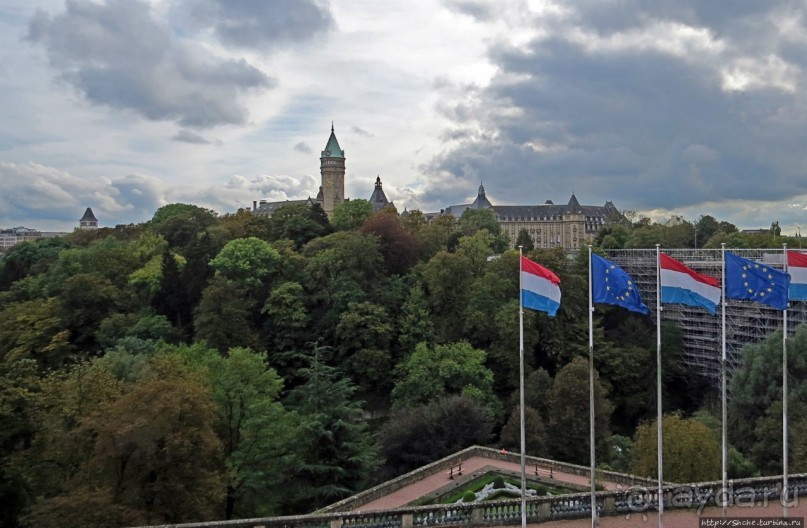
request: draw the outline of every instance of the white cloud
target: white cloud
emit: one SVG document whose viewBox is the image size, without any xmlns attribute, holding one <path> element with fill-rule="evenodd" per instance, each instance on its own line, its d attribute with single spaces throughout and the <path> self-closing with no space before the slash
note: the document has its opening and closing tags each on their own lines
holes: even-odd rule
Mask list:
<svg viewBox="0 0 807 528">
<path fill-rule="evenodd" d="M 714 206 L 715 215 L 736 215 L 737 223 L 769 225 L 781 209 L 798 216 L 805 210 L 785 205 L 807 202 L 804 144 L 807 140 L 807 98 L 804 92 L 807 43 L 803 2 L 792 0 L 725 4 L 695 0 L 574 0 L 430 0 L 394 4 L 365 0 L 311 0 L 268 2 L 253 0 L 31 0 L 27 2 L 0 0 L 0 133 L 2 179 L 17 178 L 0 197 L 0 219 L 8 224 L 63 222 L 72 226 L 90 201 L 102 222 L 143 221 L 164 203 L 190 200 L 225 213 L 263 199 L 304 198 L 318 189 L 319 155 L 334 121 L 338 138 L 347 155 L 347 196 L 369 197 L 376 174 L 381 176 L 387 196 L 400 207 L 434 210 L 472 198 L 481 179 L 494 203 L 536 203 L 566 200 L 574 190 L 583 203 L 600 204 L 609 199 L 628 209 L 696 212 Z"/>
<path fill-rule="evenodd" d="M 225 124 L 240 124 L 246 121 L 246 110 L 239 102 L 240 95 L 247 90 L 272 88 L 275 81 L 242 59 L 216 57 L 200 45 L 180 40 L 173 35 L 167 25 L 155 19 L 148 4 L 138 0 L 111 0 L 98 4 L 85 0 L 74 0 L 67 3 L 65 12 L 53 16 L 40 9 L 31 20 L 28 36 L 29 40 L 44 47 L 51 65 L 58 73 L 59 79 L 72 86 L 91 103 L 116 109 L 131 110 L 151 120 L 175 120 L 183 126 L 202 128 Z"/>
</svg>

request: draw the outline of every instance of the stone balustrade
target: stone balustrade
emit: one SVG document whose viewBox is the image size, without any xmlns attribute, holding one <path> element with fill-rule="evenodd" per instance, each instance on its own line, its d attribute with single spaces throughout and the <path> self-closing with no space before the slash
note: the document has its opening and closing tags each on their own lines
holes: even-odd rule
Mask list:
<svg viewBox="0 0 807 528">
<path fill-rule="evenodd" d="M 390 494 L 436 473 L 448 472 L 449 468 L 459 465 L 464 461 L 474 457 L 480 457 L 520 464 L 520 454 L 507 452 L 480 446 L 472 446 L 456 453 L 350 497 L 321 509 L 316 513 L 341 512 L 358 510 L 363 505 Z M 551 471 L 589 477 L 590 471 L 588 467 L 538 457 L 526 456 L 526 463 L 528 472 L 536 466 L 548 473 Z M 644 485 L 650 487 L 656 485 L 656 481 L 649 479 L 612 471 L 597 470 L 597 479 L 625 486 Z"/>
<path fill-rule="evenodd" d="M 385 511 L 361 512 L 331 512 L 302 516 L 195 523 L 169 525 L 173 528 L 395 528 L 470 526 L 519 526 L 521 519 L 521 499 L 503 500 L 477 503 L 408 507 Z M 721 494 L 722 482 L 712 482 L 664 486 L 663 491 L 664 509 L 700 509 L 704 507 L 722 506 L 722 498 L 727 496 L 729 505 L 740 507 L 760 506 L 778 502 L 782 491 L 781 475 L 729 481 L 729 494 Z M 597 509 L 600 516 L 621 515 L 657 511 L 658 489 L 641 484 L 624 489 L 596 492 Z M 532 523 L 560 519 L 589 518 L 591 513 L 590 493 L 578 493 L 564 496 L 528 498 L 526 504 L 528 521 Z M 807 473 L 789 476 L 788 486 L 791 497 L 798 497 L 807 491 Z M 166 525 L 158 528 L 170 528 Z"/>
</svg>

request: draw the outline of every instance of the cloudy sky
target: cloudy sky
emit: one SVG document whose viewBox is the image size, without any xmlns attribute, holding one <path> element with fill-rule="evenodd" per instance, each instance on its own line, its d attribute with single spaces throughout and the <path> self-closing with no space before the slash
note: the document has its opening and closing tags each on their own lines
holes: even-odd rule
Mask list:
<svg viewBox="0 0 807 528">
<path fill-rule="evenodd" d="M 495 0 L 415 0 L 404 2 L 359 0 L 0 0 L 0 227 L 25 226 L 49 230 L 71 230 L 89 205 L 104 225 L 146 221 L 161 204 L 191 202 L 226 214 L 257 201 L 314 197 L 319 185 L 319 157 L 333 124 L 347 158 L 346 195 L 369 199 L 377 175 L 398 207 L 431 211 L 472 200 L 482 181 L 493 204 L 565 203 L 573 192 L 583 204 L 600 205 L 611 199 L 618 208 L 644 212 L 658 219 L 676 213 L 693 220 L 706 213 L 744 227 L 765 227 L 777 219 L 787 233 L 807 223 L 807 11 L 804 0 Z"/>
</svg>

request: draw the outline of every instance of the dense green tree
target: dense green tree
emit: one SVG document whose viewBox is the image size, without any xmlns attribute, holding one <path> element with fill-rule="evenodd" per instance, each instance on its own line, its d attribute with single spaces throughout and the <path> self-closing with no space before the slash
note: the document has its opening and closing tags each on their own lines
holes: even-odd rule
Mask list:
<svg viewBox="0 0 807 528">
<path fill-rule="evenodd" d="M 738 231 L 737 227 L 733 224 L 729 222 L 725 221 L 721 221 L 718 226 L 720 226 L 719 231 L 723 233 L 735 233 Z"/>
<path fill-rule="evenodd" d="M 715 218 L 710 215 L 701 215 L 695 225 L 695 233 L 697 237 L 697 247 L 701 247 L 714 236 L 718 232 L 722 230 L 719 222 Z"/>
<path fill-rule="evenodd" d="M 55 237 L 36 241 L 20 243 L 8 250 L 1 259 L 0 274 L 0 291 L 8 289 L 13 283 L 25 277 L 46 272 L 56 261 L 60 252 L 70 247 L 70 241 L 60 237 Z"/>
<path fill-rule="evenodd" d="M 376 446 L 363 420 L 361 403 L 352 400 L 355 388 L 348 378 L 341 377 L 336 369 L 326 365 L 319 359 L 320 349 L 315 345 L 309 366 L 301 371 L 304 383 L 291 391 L 287 399 L 288 406 L 300 416 L 299 433 L 295 440 L 295 463 L 292 480 L 286 487 L 286 507 L 294 513 L 308 512 L 353 494 L 364 486 L 379 464 Z"/>
<path fill-rule="evenodd" d="M 737 232 L 729 233 L 718 232 L 705 243 L 704 248 L 711 249 L 719 249 L 724 242 L 728 248 L 768 247 L 765 245 L 758 245 L 752 241 L 752 238 Z"/>
<path fill-rule="evenodd" d="M 684 221 L 668 227 L 663 232 L 663 237 L 659 244 L 666 248 L 688 248 L 694 246 L 696 227 L 688 221 Z"/>
<path fill-rule="evenodd" d="M 525 450 L 528 455 L 545 457 L 548 456 L 547 441 L 547 432 L 545 423 L 539 412 L 535 408 L 525 405 L 524 413 L 525 417 L 524 427 L 525 429 Z M 503 447 L 516 452 L 520 452 L 521 441 L 520 436 L 521 425 L 520 420 L 520 408 L 514 407 L 502 429 L 501 433 L 500 442 Z"/>
<path fill-rule="evenodd" d="M 0 313 L 0 317 L 4 323 L 0 327 L 0 361 L 15 361 L 21 359 L 35 359 L 43 370 L 61 366 L 75 350 L 70 343 L 70 334 L 62 318 L 63 312 L 57 298 L 44 300 L 36 300 L 10 304 L 4 307 Z"/>
<path fill-rule="evenodd" d="M 419 241 L 402 227 L 401 222 L 397 215 L 386 211 L 382 211 L 368 218 L 361 227 L 360 231 L 377 237 L 380 251 L 384 260 L 384 265 L 388 274 L 397 275 L 403 275 L 417 262 L 421 252 Z"/>
<path fill-rule="evenodd" d="M 424 343 L 418 344 L 414 352 L 398 365 L 399 379 L 392 392 L 393 408 L 398 409 L 420 405 L 448 395 L 464 395 L 474 399 L 495 413 L 500 410 L 500 404 L 493 393 L 493 374 L 485 365 L 486 355 L 483 350 L 474 349 L 467 341 L 429 347 Z"/>
<path fill-rule="evenodd" d="M 471 236 L 461 238 L 456 252 L 441 251 L 425 263 L 418 266 L 418 276 L 427 298 L 435 328 L 437 341 L 448 342 L 465 338 L 466 319 L 462 307 L 467 307 L 473 290 L 468 286 L 486 270 L 488 257 L 492 254 L 491 244 L 493 240 L 491 235 L 485 231 L 480 231 Z"/>
<path fill-rule="evenodd" d="M 606 440 L 606 464 L 613 470 L 625 473 L 629 473 L 632 459 L 633 444 L 633 440 L 628 437 L 620 435 L 613 435 Z"/>
<path fill-rule="evenodd" d="M 227 234 L 223 235 L 229 240 L 240 238 L 255 237 L 267 241 L 271 239 L 270 219 L 264 215 L 254 214 L 247 209 L 239 209 L 236 213 L 223 215 L 218 218 L 216 224 L 219 227 Z"/>
<path fill-rule="evenodd" d="M 475 209 L 469 208 L 464 211 L 458 222 L 458 228 L 461 233 L 466 236 L 470 236 L 481 230 L 486 230 L 495 237 L 501 233 L 501 227 L 493 209 Z"/>
<path fill-rule="evenodd" d="M 630 228 L 623 224 L 609 224 L 600 228 L 594 244 L 603 249 L 624 249 L 630 236 Z"/>
<path fill-rule="evenodd" d="M 217 273 L 227 279 L 235 282 L 245 289 L 257 288 L 261 286 L 272 276 L 277 273 L 281 256 L 269 243 L 254 237 L 233 240 L 227 243 L 210 263 Z"/>
<path fill-rule="evenodd" d="M 763 475 L 773 475 L 782 473 L 782 451 L 783 447 L 782 432 L 782 424 L 783 414 L 781 401 L 773 401 L 762 416 L 756 422 L 753 433 L 753 442 L 748 453 L 750 461 L 757 470 Z M 807 449 L 807 438 L 804 434 L 807 429 L 807 404 L 795 396 L 790 396 L 788 403 L 788 444 L 789 460 L 788 471 L 794 473 L 803 472 L 807 466 L 807 462 L 801 457 Z"/>
<path fill-rule="evenodd" d="M 222 248 L 221 241 L 217 241 L 205 230 L 189 243 L 186 247 L 182 248 L 181 254 L 185 259 L 185 263 L 181 267 L 181 272 L 180 280 L 189 305 L 195 306 L 201 298 L 202 292 L 214 274 L 214 270 L 210 262 Z"/>
<path fill-rule="evenodd" d="M 337 352 L 336 360 L 357 384 L 371 392 L 388 393 L 391 382 L 391 373 L 394 361 L 390 353 L 390 346 L 393 330 L 388 313 L 381 307 L 371 303 L 364 302 L 360 303 L 349 303 L 347 310 L 341 314 L 340 319 L 335 331 L 337 342 L 336 348 Z"/>
<path fill-rule="evenodd" d="M 32 414 L 33 434 L 26 444 L 26 449 L 13 454 L 12 465 L 23 476 L 27 488 L 32 490 L 31 498 L 57 498 L 65 493 L 68 483 L 79 477 L 82 465 L 86 463 L 90 455 L 89 439 L 76 432 L 78 425 L 92 415 L 120 397 L 124 389 L 123 383 L 115 377 L 106 364 L 97 360 L 81 362 L 53 372 L 43 378 L 34 397 Z M 50 526 L 55 525 L 58 518 L 48 520 Z M 71 522 L 70 525 L 82 525 L 82 522 Z"/>
<path fill-rule="evenodd" d="M 206 388 L 193 374 L 183 370 L 175 361 L 157 359 L 152 367 L 154 376 L 136 383 L 131 389 L 84 418 L 73 433 L 86 447 L 73 476 L 63 483 L 61 494 L 38 500 L 28 518 L 28 522 L 40 526 L 118 526 L 136 520 L 141 523 L 173 523 L 211 518 L 224 487 L 222 483 L 224 477 L 220 443 L 213 430 L 214 410 Z"/>
<path fill-rule="evenodd" d="M 451 215 L 440 215 L 414 233 L 422 240 L 425 258 L 430 258 L 439 252 L 449 249 L 449 242 L 453 234 L 457 228 L 457 221 L 455 217 Z"/>
<path fill-rule="evenodd" d="M 266 330 L 268 337 L 268 350 L 273 351 L 269 361 L 276 365 L 284 365 L 282 354 L 293 350 L 305 344 L 308 335 L 307 330 L 310 323 L 310 317 L 306 302 L 306 295 L 302 285 L 296 282 L 284 282 L 279 284 L 272 290 L 261 312 L 266 315 Z"/>
<path fill-rule="evenodd" d="M 524 252 L 528 252 L 533 250 L 535 246 L 531 236 L 526 228 L 521 228 L 518 233 L 517 238 L 515 244 L 516 247 L 522 247 Z"/>
<path fill-rule="evenodd" d="M 493 318 L 492 341 L 487 347 L 488 351 L 488 365 L 494 374 L 496 394 L 505 397 L 518 386 L 520 335 L 518 319 L 519 301 L 511 300 L 499 306 Z M 532 369 L 535 365 L 534 357 L 530 352 L 538 341 L 538 332 L 536 326 L 536 318 L 549 317 L 545 314 L 540 314 L 524 309 L 524 328 L 523 335 L 525 368 Z"/>
<path fill-rule="evenodd" d="M 662 422 L 663 432 L 663 445 L 662 450 L 664 470 L 664 479 L 676 482 L 702 482 L 716 480 L 720 478 L 720 447 L 707 427 L 697 420 L 684 418 L 678 414 L 664 415 Z M 652 478 L 657 475 L 658 462 L 657 421 L 640 424 L 637 429 L 632 450 L 632 473 Z"/>
<path fill-rule="evenodd" d="M 311 206 L 303 204 L 290 204 L 281 206 L 272 213 L 269 226 L 272 240 L 285 239 L 292 240 L 298 249 L 311 240 L 328 234 L 331 229 L 327 216 L 318 204 Z"/>
<path fill-rule="evenodd" d="M 589 365 L 585 359 L 578 357 L 561 369 L 556 376 L 549 394 L 549 405 L 550 411 L 549 430 L 553 432 L 549 443 L 554 458 L 583 465 L 589 458 L 590 433 L 589 416 Z M 599 376 L 595 371 L 594 389 L 595 437 L 597 456 L 602 459 L 606 453 L 605 440 L 610 436 L 609 425 L 612 407 L 599 380 Z"/>
<path fill-rule="evenodd" d="M 216 215 L 213 211 L 189 204 L 174 203 L 162 207 L 156 211 L 152 219 L 147 225 L 150 230 L 163 236 L 171 248 L 183 248 L 188 246 L 204 231 L 215 222 Z"/>
<path fill-rule="evenodd" d="M 153 255 L 143 251 L 142 247 L 116 238 L 112 236 L 107 237 L 96 241 L 84 248 L 76 248 L 64 250 L 59 253 L 59 258 L 50 271 L 49 278 L 54 292 L 62 291 L 61 286 L 72 276 L 82 274 L 90 274 L 105 278 L 109 283 L 122 290 L 126 288 L 130 275 L 144 265 Z"/>
<path fill-rule="evenodd" d="M 426 228 L 428 227 L 429 223 L 425 215 L 419 210 L 415 210 L 411 211 L 405 211 L 401 217 L 403 227 L 411 234 L 422 240 L 421 235 Z"/>
<path fill-rule="evenodd" d="M 22 359 L 14 361 L 0 361 L 0 503 L 4 505 L 0 510 L 0 526 L 17 526 L 19 516 L 23 511 L 29 499 L 29 495 L 23 474 L 13 462 L 13 458 L 22 448 L 29 446 L 36 430 L 35 417 L 35 398 L 41 384 L 36 363 L 33 359 Z"/>
<path fill-rule="evenodd" d="M 539 368 L 525 374 L 524 393 L 525 391 L 525 405 L 533 408 L 538 411 L 544 423 L 548 423 L 549 415 L 549 405 L 548 407 L 549 394 L 554 381 L 547 371 L 541 368 Z M 515 389 L 511 395 L 508 409 L 511 410 L 518 407 L 520 398 L 519 389 Z"/>
<path fill-rule="evenodd" d="M 419 284 L 415 284 L 409 292 L 401 311 L 398 325 L 400 333 L 398 340 L 400 350 L 404 356 L 410 354 L 418 343 L 423 342 L 430 344 L 434 341 L 434 329 L 428 305 L 423 289 Z"/>
<path fill-rule="evenodd" d="M 166 317 L 181 333 L 185 333 L 186 328 L 192 324 L 192 311 L 193 307 L 185 284 L 183 280 L 179 260 L 166 249 L 163 253 L 161 260 L 161 281 L 156 294 L 152 299 L 151 304 L 157 313 Z"/>
<path fill-rule="evenodd" d="M 379 433 L 380 454 L 385 459 L 382 478 L 391 478 L 418 468 L 473 445 L 486 445 L 491 439 L 493 424 L 493 418 L 488 409 L 471 398 L 455 395 L 441 398 L 427 404 L 397 411 L 391 417 L 382 427 Z"/>
<path fill-rule="evenodd" d="M 312 319 L 315 323 L 310 330 L 312 335 L 321 336 L 328 342 L 333 342 L 335 328 L 342 313 L 347 310 L 350 302 L 362 302 L 384 291 L 389 283 L 384 279 L 383 268 L 383 261 L 377 240 L 372 236 L 358 232 L 344 231 L 316 239 L 307 244 L 303 250 L 304 255 L 307 259 L 304 268 L 304 285 L 309 295 L 309 305 L 312 311 Z"/>
<path fill-rule="evenodd" d="M 782 334 L 780 329 L 758 344 L 744 346 L 742 350 L 742 366 L 733 375 L 729 386 L 730 394 L 729 421 L 734 445 L 743 453 L 750 454 L 757 437 L 754 433 L 758 421 L 767 414 L 773 403 L 782 401 Z M 807 402 L 807 357 L 807 325 L 799 325 L 792 337 L 788 339 L 788 354 L 789 394 L 801 402 Z"/>
<path fill-rule="evenodd" d="M 253 323 L 253 316 L 251 306 L 244 301 L 247 296 L 246 291 L 233 281 L 217 276 L 211 282 L 204 292 L 201 300 L 194 313 L 194 324 L 196 340 L 205 340 L 210 345 L 223 353 L 229 348 L 241 346 L 248 347 L 255 347 L 258 340 L 258 335 Z"/>
<path fill-rule="evenodd" d="M 61 311 L 61 317 L 70 333 L 71 341 L 75 346 L 93 352 L 97 347 L 97 330 L 104 319 L 122 307 L 123 295 L 109 280 L 102 276 L 84 273 L 71 276 L 66 280 L 60 297 Z"/>
<path fill-rule="evenodd" d="M 292 463 L 292 447 L 296 432 L 293 419 L 278 401 L 284 383 L 273 369 L 267 367 L 264 355 L 245 348 L 231 348 L 224 357 L 213 349 L 200 350 L 184 347 L 177 350 L 189 364 L 201 367 L 209 382 L 212 400 L 217 408 L 216 432 L 222 443 L 226 462 L 229 469 L 224 506 L 220 512 L 226 519 L 272 515 L 279 514 L 279 494 L 272 491 L 282 487 Z"/>
<path fill-rule="evenodd" d="M 334 230 L 339 231 L 343 231 L 354 230 L 360 227 L 373 213 L 373 209 L 372 205 L 369 201 L 361 199 L 354 199 L 342 203 L 334 208 L 333 215 L 330 222 Z"/>
<path fill-rule="evenodd" d="M 130 274 L 128 282 L 146 303 L 150 303 L 153 298 L 159 291 L 162 281 L 162 273 L 163 255 L 156 255 L 146 262 L 144 266 Z"/>
<path fill-rule="evenodd" d="M 130 337 L 147 340 L 161 340 L 170 341 L 174 334 L 174 329 L 170 322 L 165 316 L 153 314 L 148 311 L 144 311 L 137 313 L 115 313 L 103 320 L 99 326 L 97 333 L 97 340 L 100 347 L 105 348 L 114 346 L 119 339 Z"/>
<path fill-rule="evenodd" d="M 629 249 L 654 248 L 656 244 L 661 244 L 663 240 L 667 228 L 659 224 L 648 224 L 635 227 L 626 241 L 625 247 Z"/>
</svg>

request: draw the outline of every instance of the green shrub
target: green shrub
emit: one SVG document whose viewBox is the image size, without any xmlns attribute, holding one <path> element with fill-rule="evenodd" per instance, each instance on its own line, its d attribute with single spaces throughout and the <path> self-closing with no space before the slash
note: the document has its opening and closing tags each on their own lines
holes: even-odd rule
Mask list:
<svg viewBox="0 0 807 528">
<path fill-rule="evenodd" d="M 493 488 L 496 489 L 501 489 L 505 487 L 504 477 L 500 475 L 498 475 L 493 481 Z"/>
<path fill-rule="evenodd" d="M 476 499 L 476 493 L 475 493 L 471 491 L 467 491 L 463 496 L 463 502 L 474 502 Z"/>
</svg>

